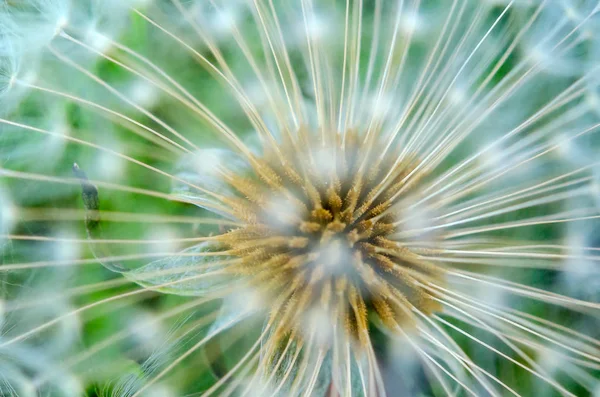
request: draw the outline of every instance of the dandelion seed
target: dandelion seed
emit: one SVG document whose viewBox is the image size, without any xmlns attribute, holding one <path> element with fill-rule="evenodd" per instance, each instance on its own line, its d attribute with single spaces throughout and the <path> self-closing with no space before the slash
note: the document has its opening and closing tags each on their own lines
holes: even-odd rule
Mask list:
<svg viewBox="0 0 600 397">
<path fill-rule="evenodd" d="M 5 106 L 0 117 L 0 216 L 2 317 L 0 339 L 0 395 L 74 395 L 84 390 L 129 397 L 165 395 L 318 396 L 451 395 L 591 395 L 596 392 L 600 363 L 598 334 L 599 196 L 598 7 L 595 1 L 514 0 L 298 1 L 108 1 L 29 0 L 21 4 L 5 3 L 0 13 L 0 99 Z"/>
</svg>

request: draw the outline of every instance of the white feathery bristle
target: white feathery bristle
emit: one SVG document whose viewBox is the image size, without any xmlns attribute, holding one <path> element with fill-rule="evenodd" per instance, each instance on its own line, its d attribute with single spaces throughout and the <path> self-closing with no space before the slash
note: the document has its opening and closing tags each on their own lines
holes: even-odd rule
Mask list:
<svg viewBox="0 0 600 397">
<path fill-rule="evenodd" d="M 502 143 L 496 143 L 487 150 L 484 155 L 478 156 L 477 161 L 487 170 L 492 170 L 496 169 L 506 161 L 505 155 L 506 151 L 506 146 Z M 484 142 L 478 149 L 482 150 L 487 147 L 488 142 Z"/>
<path fill-rule="evenodd" d="M 61 15 L 57 18 L 55 27 L 54 32 L 55 35 L 59 35 L 68 24 L 68 17 L 65 15 Z"/>
<path fill-rule="evenodd" d="M 216 12 L 213 19 L 213 23 L 214 31 L 218 35 L 224 35 L 230 33 L 235 27 L 237 22 L 238 16 L 234 9 L 230 8 L 226 8 L 220 10 Z"/>
<path fill-rule="evenodd" d="M 449 348 L 448 342 L 441 337 L 437 336 L 433 330 L 429 328 L 428 332 L 435 335 L 437 342 L 443 344 L 444 348 L 432 345 L 424 338 L 419 338 L 412 334 L 410 327 L 405 331 L 409 335 L 395 335 L 391 339 L 393 342 L 390 347 L 386 349 L 385 355 L 388 365 L 383 369 L 386 382 L 386 386 L 394 390 L 397 395 L 428 395 L 427 391 L 431 388 L 424 378 L 423 371 L 426 370 L 426 363 L 422 361 L 423 351 L 430 355 L 433 349 L 437 361 L 443 361 L 455 378 L 462 382 L 469 382 L 464 375 L 463 370 L 458 360 L 445 358 L 449 356 L 446 352 L 445 348 Z"/>
<path fill-rule="evenodd" d="M 57 135 L 49 136 L 46 141 L 46 145 L 45 149 L 49 152 L 57 155 L 63 152 L 67 144 L 67 139 L 64 138 L 71 135 L 70 127 L 68 123 L 65 119 L 65 114 L 62 112 L 54 117 L 57 117 L 51 121 L 50 131 Z"/>
<path fill-rule="evenodd" d="M 343 274 L 353 267 L 351 265 L 353 259 L 352 256 L 352 251 L 348 246 L 348 245 L 338 239 L 333 239 L 320 245 L 314 252 L 315 259 L 314 261 L 315 265 L 324 270 L 326 274 L 334 276 Z"/>
<path fill-rule="evenodd" d="M 432 220 L 438 215 L 434 209 L 434 204 L 425 202 L 417 203 L 421 197 L 416 197 L 408 197 L 397 204 L 394 208 L 397 208 L 395 219 L 401 223 L 402 230 L 419 231 L 407 237 L 408 240 L 413 241 L 416 239 L 423 242 L 432 242 L 435 237 L 435 231 L 428 230 L 436 226 Z"/>
<path fill-rule="evenodd" d="M 128 89 L 129 94 L 129 98 L 135 103 L 141 106 L 142 108 L 149 109 L 155 106 L 158 102 L 160 98 L 160 92 L 158 88 L 154 85 L 144 80 L 138 79 L 131 83 Z"/>
<path fill-rule="evenodd" d="M 568 234 L 566 244 L 573 249 L 573 250 L 578 251 L 583 247 L 585 246 L 586 242 L 586 237 L 584 233 L 578 232 L 573 232 L 575 233 L 570 233 Z"/>
<path fill-rule="evenodd" d="M 151 313 L 145 312 L 136 312 L 136 313 L 128 317 L 127 321 L 130 332 L 130 335 L 136 339 L 136 344 L 140 344 L 143 350 L 147 353 L 151 353 L 160 347 L 164 343 L 165 335 L 165 331 L 160 322 Z"/>
<path fill-rule="evenodd" d="M 88 29 L 86 34 L 86 38 L 85 42 L 92 47 L 97 51 L 101 53 L 105 53 L 108 52 L 112 45 L 111 40 L 103 34 L 95 29 L 97 28 L 93 26 Z"/>
<path fill-rule="evenodd" d="M 26 11 L 21 10 L 17 8 L 13 9 L 11 16 L 17 25 L 17 31 L 27 51 L 36 51 L 44 47 L 49 43 L 69 25 L 71 18 L 72 2 L 68 0 L 31 0 L 27 5 L 28 7 Z"/>
<path fill-rule="evenodd" d="M 124 171 L 127 164 L 126 160 L 111 153 L 105 152 L 100 152 L 94 162 L 95 177 L 115 182 L 121 180 L 125 173 Z M 118 147 L 111 149 L 119 152 L 118 143 L 113 145 Z M 106 146 L 110 146 L 107 142 L 102 144 Z"/>
<path fill-rule="evenodd" d="M 540 1 L 538 0 L 484 0 L 482 1 L 491 6 L 506 6 L 512 3 L 512 8 L 525 7 L 532 7 L 536 5 L 539 5 Z"/>
<path fill-rule="evenodd" d="M 2 78 L 3 85 L 8 85 L 14 82 L 19 69 L 21 56 L 21 52 L 14 41 L 7 37 L 3 37 L 0 41 L 0 75 Z"/>
<path fill-rule="evenodd" d="M 301 330 L 304 334 L 305 338 L 314 340 L 317 346 L 332 346 L 336 336 L 333 332 L 336 324 L 335 320 L 331 318 L 331 314 L 330 310 L 319 307 L 312 307 L 304 312 L 302 316 L 301 326 Z"/>
<path fill-rule="evenodd" d="M 595 35 L 589 36 L 588 31 L 592 28 L 591 21 L 584 21 L 580 10 L 572 4 L 558 2 L 560 6 L 545 7 L 525 34 L 524 38 L 519 44 L 523 57 L 533 65 L 543 70 L 545 74 L 561 77 L 579 76 L 585 69 L 587 48 L 596 41 Z M 586 10 L 585 15 L 590 15 Z"/>
<path fill-rule="evenodd" d="M 485 302 L 491 306 L 501 307 L 511 303 L 509 300 L 510 296 L 501 288 L 492 288 L 489 284 L 483 283 L 469 283 L 464 286 L 464 293 L 469 296 L 473 296 L 474 298 L 479 300 Z"/>
<path fill-rule="evenodd" d="M 235 308 L 238 312 L 245 313 L 255 313 L 259 312 L 265 308 L 265 301 L 270 298 L 264 296 L 262 291 L 255 289 L 249 289 L 244 287 L 240 287 L 233 293 L 227 297 L 227 304 Z"/>
<path fill-rule="evenodd" d="M 27 85 L 28 84 L 32 84 L 36 82 L 39 76 L 38 73 L 33 70 L 27 70 L 22 76 L 18 78 L 19 81 Z"/>
<path fill-rule="evenodd" d="M 590 126 L 589 121 L 584 119 L 582 122 L 576 122 L 569 128 L 564 128 L 552 135 L 550 139 L 551 145 L 557 147 L 553 154 L 561 160 L 568 164 L 584 166 L 595 161 L 598 148 L 597 144 L 594 143 L 597 139 L 598 132 L 593 130 L 577 138 L 572 138 L 577 134 L 583 131 L 590 130 Z"/>
<path fill-rule="evenodd" d="M 592 77 L 592 81 L 588 81 L 586 93 L 584 98 L 586 103 L 590 109 L 594 112 L 597 117 L 600 117 L 600 90 L 598 86 L 599 82 L 597 78 Z"/>
<path fill-rule="evenodd" d="M 17 211 L 9 196 L 7 191 L 0 186 L 0 234 L 8 234 L 12 229 L 17 219 Z"/>
<path fill-rule="evenodd" d="M 74 397 L 83 395 L 83 386 L 81 381 L 76 377 L 69 374 L 63 374 L 63 376 L 59 379 L 54 380 L 54 382 L 58 387 L 62 393 L 61 396 L 70 397 Z"/>
<path fill-rule="evenodd" d="M 600 211 L 600 168 L 596 167 L 598 168 L 594 170 L 594 178 L 591 183 L 590 186 L 590 191 L 591 195 L 594 199 L 597 207 Z"/>
<path fill-rule="evenodd" d="M 565 3 L 563 6 L 565 11 L 565 16 L 570 20 L 574 22 L 580 21 L 581 20 L 581 16 L 575 7 Z"/>
<path fill-rule="evenodd" d="M 219 4 L 218 7 L 208 2 L 197 1 L 193 8 L 192 12 L 196 14 L 197 21 L 205 27 L 206 31 L 210 33 L 212 38 L 219 40 L 224 39 L 230 36 L 243 16 L 245 6 L 242 1 L 237 0 L 233 0 L 228 2 Z"/>
<path fill-rule="evenodd" d="M 322 40 L 327 37 L 331 32 L 331 28 L 330 21 L 326 18 L 318 14 L 315 14 L 307 18 L 304 34 L 313 41 L 317 42 Z"/>
<path fill-rule="evenodd" d="M 590 300 L 597 300 L 600 296 L 600 273 L 596 262 L 585 257 L 593 256 L 594 252 L 586 249 L 588 247 L 597 248 L 598 241 L 594 241 L 593 236 L 597 235 L 597 230 L 592 223 L 578 222 L 569 227 L 567 237 L 565 243 L 569 248 L 567 252 L 570 257 L 564 260 L 562 264 L 562 278 L 566 288 L 569 292 L 569 296 L 577 297 L 581 299 Z"/>
<path fill-rule="evenodd" d="M 226 217 L 231 217 L 230 214 L 216 210 L 213 205 L 220 205 L 213 196 L 206 193 L 202 189 L 222 195 L 231 196 L 235 194 L 224 179 L 220 171 L 230 171 L 236 175 L 245 175 L 247 167 L 246 162 L 233 152 L 223 149 L 202 149 L 184 157 L 178 166 L 179 172 L 176 176 L 187 182 L 174 181 L 173 191 L 177 194 L 189 200 L 194 204 L 206 209 L 213 210 Z"/>
<path fill-rule="evenodd" d="M 253 378 L 250 382 L 247 380 L 243 383 L 243 387 L 246 391 L 248 395 L 256 395 L 254 396 L 262 395 L 267 396 L 276 395 L 276 385 L 273 385 L 274 382 L 272 380 L 268 383 L 266 382 L 268 378 L 263 376 Z"/>
<path fill-rule="evenodd" d="M 263 153 L 263 147 L 260 137 L 252 130 L 240 135 L 244 137 L 243 142 L 245 146 L 249 149 L 251 153 L 257 156 L 261 156 Z"/>
<path fill-rule="evenodd" d="M 37 59 L 24 56 L 21 43 L 14 37 L 12 33 L 7 35 L 0 30 L 0 114 L 9 113 L 19 105 L 21 99 L 27 90 L 19 82 L 32 83 L 37 79 L 38 72 L 34 69 L 37 65 Z M 0 18 L 0 25 L 3 23 Z"/>
<path fill-rule="evenodd" d="M 0 329 L 3 329 L 3 326 L 5 318 L 5 308 L 6 304 L 4 299 L 0 298 Z"/>
<path fill-rule="evenodd" d="M 144 393 L 144 397 L 176 397 L 177 395 L 176 393 L 172 391 L 169 387 L 163 384 L 156 384 L 150 389 Z"/>
<path fill-rule="evenodd" d="M 287 227 L 293 223 L 296 218 L 297 220 L 300 214 L 299 214 L 297 206 L 290 202 L 288 198 L 280 195 L 274 195 L 269 197 L 264 207 L 265 208 L 265 212 L 269 216 L 267 218 L 270 225 L 271 226 L 276 228 Z"/>
<path fill-rule="evenodd" d="M 204 175 L 215 178 L 222 178 L 221 171 L 229 171 L 242 176 L 247 167 L 244 160 L 234 152 L 224 149 L 204 149 L 194 153 L 192 160 L 192 166 L 200 175 L 204 176 Z"/>
<path fill-rule="evenodd" d="M 219 169 L 224 166 L 222 159 L 223 151 L 216 149 L 214 150 L 206 150 L 201 153 L 193 158 L 193 168 L 201 175 L 213 177 L 219 177 Z"/>
<path fill-rule="evenodd" d="M 59 289 L 58 291 L 51 291 L 49 295 L 40 295 L 40 298 L 44 296 L 48 296 L 48 302 L 41 306 L 36 307 L 32 312 L 27 314 L 29 318 L 25 319 L 29 324 L 38 326 L 55 318 L 61 319 L 55 325 L 47 330 L 41 342 L 46 353 L 53 355 L 59 355 L 70 350 L 80 337 L 82 326 L 80 318 L 76 315 L 64 315 L 75 311 L 75 307 L 65 300 L 64 297 L 56 296 L 60 291 L 60 283 L 69 278 L 69 273 L 60 273 L 61 279 L 55 282 Z"/>
<path fill-rule="evenodd" d="M 300 16 L 290 28 L 292 29 L 291 38 L 288 45 L 292 47 L 306 47 L 308 42 L 315 44 L 322 44 L 331 42 L 339 30 L 338 21 L 332 15 L 315 10 L 312 13 L 307 11 L 304 19 L 301 9 L 297 11 Z"/>
<path fill-rule="evenodd" d="M 408 36 L 409 35 L 413 37 L 418 37 L 423 35 L 427 32 L 428 28 L 426 19 L 421 16 L 417 10 L 413 10 L 411 9 L 401 15 L 400 19 L 399 28 L 401 32 Z"/>
<path fill-rule="evenodd" d="M 58 233 L 56 237 L 59 241 L 55 242 L 52 246 L 52 255 L 55 260 L 66 261 L 74 260 L 79 258 L 81 254 L 81 244 L 76 242 L 71 241 L 77 239 L 77 234 L 69 231 L 63 230 Z"/>
<path fill-rule="evenodd" d="M 538 45 L 530 48 L 527 47 L 525 56 L 528 56 L 532 64 L 537 65 L 539 64 L 543 69 L 548 69 L 553 63 L 554 59 L 551 53 L 551 48 L 542 45 Z"/>
<path fill-rule="evenodd" d="M 408 343 L 405 336 L 401 336 L 393 339 L 390 345 L 389 350 L 389 357 L 395 357 L 397 360 L 402 362 L 402 367 L 407 367 L 407 369 L 414 366 L 408 363 L 418 364 L 419 360 L 418 356 L 414 350 L 406 348 Z M 391 362 L 392 366 L 395 360 Z"/>
<path fill-rule="evenodd" d="M 15 376 L 9 372 L 5 374 L 3 374 L 2 381 L 7 383 L 11 390 L 11 391 L 15 392 L 14 396 L 25 397 L 38 397 L 39 395 L 34 384 L 30 380 L 25 378 L 24 374 L 19 371 L 19 375 L 20 379 L 15 379 Z"/>
<path fill-rule="evenodd" d="M 385 121 L 393 115 L 396 110 L 404 108 L 401 99 L 392 93 L 388 92 L 383 92 L 382 94 L 373 96 L 367 100 L 366 106 L 368 113 L 369 113 L 365 119 L 369 120 L 373 119 L 374 122 L 381 122 Z"/>
<path fill-rule="evenodd" d="M 111 37 L 115 36 L 126 26 L 127 26 L 132 7 L 140 6 L 140 2 L 133 0 L 94 0 L 86 2 L 78 1 L 73 1 L 69 20 L 69 24 L 66 28 L 84 36 L 87 44 L 102 52 L 111 46 L 106 42 L 107 37 Z"/>
<path fill-rule="evenodd" d="M 575 142 L 564 135 L 560 134 L 561 135 L 554 135 L 551 139 L 553 146 L 556 145 L 558 148 L 556 152 L 558 156 L 564 159 L 569 160 L 577 158 L 576 156 L 580 156 L 581 154 L 577 149 Z"/>
<path fill-rule="evenodd" d="M 165 226 L 159 228 L 150 228 L 146 234 L 145 234 L 144 238 L 150 240 L 157 240 L 158 242 L 151 244 L 147 244 L 147 249 L 149 253 L 154 253 L 177 252 L 178 249 L 181 249 L 180 245 L 177 241 L 179 235 L 176 229 Z"/>
<path fill-rule="evenodd" d="M 338 168 L 338 164 L 336 162 L 336 157 L 334 148 L 322 147 L 311 150 L 315 164 L 317 170 L 319 170 L 320 177 L 325 181 L 327 181 L 329 175 L 335 175 Z"/>
<path fill-rule="evenodd" d="M 455 83 L 449 90 L 447 98 L 450 104 L 454 106 L 461 107 L 465 105 L 471 98 L 471 96 L 467 89 L 465 85 Z"/>
<path fill-rule="evenodd" d="M 245 90 L 246 95 L 252 104 L 259 109 L 269 109 L 268 106 L 270 105 L 267 94 L 265 91 L 265 89 L 258 80 L 253 80 L 244 84 Z M 277 86 L 273 84 L 272 87 L 268 87 L 267 89 L 275 90 Z"/>
<path fill-rule="evenodd" d="M 547 348 L 546 349 L 542 349 L 539 355 L 537 360 L 539 365 L 546 371 L 551 374 L 556 372 L 560 370 L 562 360 L 560 355 L 555 351 L 551 349 Z"/>
<path fill-rule="evenodd" d="M 592 15 L 600 11 L 600 5 L 597 1 L 591 0 L 585 0 L 581 1 L 575 0 L 562 0 L 556 2 L 562 9 L 565 16 L 571 21 L 576 24 L 578 24 L 583 21 L 587 16 Z"/>
</svg>

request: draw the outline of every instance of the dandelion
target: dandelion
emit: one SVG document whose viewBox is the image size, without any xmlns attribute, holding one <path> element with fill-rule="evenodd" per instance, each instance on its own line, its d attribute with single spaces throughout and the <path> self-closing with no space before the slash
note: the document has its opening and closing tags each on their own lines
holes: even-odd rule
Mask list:
<svg viewBox="0 0 600 397">
<path fill-rule="evenodd" d="M 3 3 L 0 19 L 1 159 L 0 221 L 4 311 L 20 321 L 0 332 L 0 389 L 6 394 L 157 396 L 176 395 L 305 396 L 486 395 L 592 395 L 600 390 L 599 295 L 600 150 L 598 101 L 599 5 L 592 1 L 267 0 L 109 1 L 28 0 L 22 4 Z M 33 359 L 35 367 L 13 364 Z"/>
</svg>

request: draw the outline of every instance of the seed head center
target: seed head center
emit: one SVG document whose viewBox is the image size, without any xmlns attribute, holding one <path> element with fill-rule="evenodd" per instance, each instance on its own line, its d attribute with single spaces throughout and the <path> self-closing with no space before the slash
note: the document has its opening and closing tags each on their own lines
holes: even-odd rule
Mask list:
<svg viewBox="0 0 600 397">
<path fill-rule="evenodd" d="M 406 177 L 415 168 L 411 164 L 392 161 L 398 157 L 379 158 L 376 150 L 365 150 L 350 138 L 343 149 L 337 146 L 325 156 L 328 162 L 322 165 L 314 151 L 308 153 L 283 147 L 284 156 L 271 155 L 256 161 L 249 175 L 229 175 L 226 180 L 239 195 L 228 203 L 244 225 L 221 236 L 221 241 L 237 260 L 230 269 L 244 279 L 265 298 L 267 308 L 283 334 L 294 331 L 306 322 L 305 315 L 314 311 L 325 312 L 334 326 L 338 324 L 356 339 L 361 339 L 361 332 L 368 329 L 368 314 L 373 311 L 386 325 L 394 328 L 406 322 L 414 308 L 430 313 L 436 305 L 422 285 L 432 278 L 439 279 L 442 271 L 405 247 L 393 237 L 397 230 L 395 207 L 402 192 L 411 186 Z"/>
</svg>

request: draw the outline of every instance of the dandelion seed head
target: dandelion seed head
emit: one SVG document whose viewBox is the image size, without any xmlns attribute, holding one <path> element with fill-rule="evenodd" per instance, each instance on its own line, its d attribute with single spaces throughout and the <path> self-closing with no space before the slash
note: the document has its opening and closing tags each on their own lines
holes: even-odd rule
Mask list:
<svg viewBox="0 0 600 397">
<path fill-rule="evenodd" d="M 428 293 L 419 289 L 417 279 L 424 278 L 443 279 L 443 268 L 430 265 L 389 236 L 396 231 L 392 215 L 398 192 L 410 185 L 402 179 L 414 169 L 410 163 L 393 165 L 394 176 L 385 178 L 395 158 L 379 158 L 376 150 L 366 154 L 358 144 L 356 133 L 348 132 L 346 147 L 335 146 L 327 150 L 318 149 L 307 153 L 283 146 L 285 156 L 257 159 L 252 171 L 244 177 L 220 169 L 222 179 L 236 195 L 226 200 L 235 218 L 245 223 L 243 227 L 233 230 L 217 238 L 228 252 L 238 260 L 228 271 L 244 278 L 250 287 L 265 293 L 272 306 L 263 309 L 271 313 L 283 335 L 304 324 L 305 313 L 310 313 L 310 325 L 328 317 L 340 332 L 344 330 L 358 339 L 366 331 L 368 311 L 379 315 L 387 325 L 404 324 L 410 315 L 404 312 L 398 302 L 407 298 L 424 311 L 429 313 L 435 305 Z M 210 163 L 228 165 L 216 159 Z M 322 332 L 333 327 L 323 324 Z"/>
<path fill-rule="evenodd" d="M 2 176 L 16 193 L 0 190 L 0 232 L 10 236 L 10 250 L 3 251 L 0 277 L 11 269 L 6 285 L 18 290 L 28 270 L 35 269 L 48 287 L 33 287 L 0 303 L 8 308 L 0 341 L 0 371 L 26 386 L 38 371 L 14 365 L 4 372 L 3 348 L 22 349 L 48 367 L 56 360 L 66 369 L 52 374 L 53 387 L 75 396 L 92 384 L 106 384 L 92 363 L 109 373 L 124 361 L 132 373 L 112 391 L 130 396 L 195 394 L 207 373 L 207 395 L 385 395 L 387 391 L 406 390 L 406 394 L 528 395 L 537 382 L 521 382 L 521 372 L 568 396 L 571 382 L 587 392 L 598 365 L 598 345 L 578 321 L 598 309 L 597 222 L 600 194 L 595 142 L 600 99 L 595 80 L 597 2 L 516 0 L 414 1 L 98 1 L 31 0 L 0 12 L 0 90 L 11 111 L 23 96 L 25 105 L 2 121 Z M 105 340 L 90 334 L 99 317 L 109 325 Z M 80 186 L 83 201 L 64 207 Z M 70 369 L 83 374 L 81 384 L 69 381 Z M 191 365 L 202 354 L 202 369 Z M 12 311 L 23 314 L 13 326 Z M 46 392 L 35 384 L 30 393 Z"/>
</svg>

